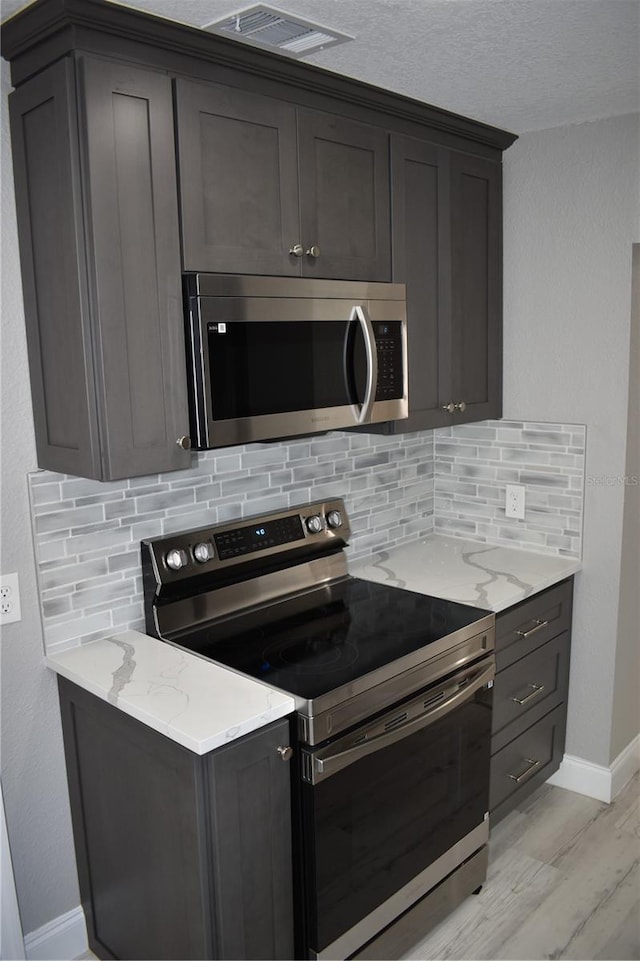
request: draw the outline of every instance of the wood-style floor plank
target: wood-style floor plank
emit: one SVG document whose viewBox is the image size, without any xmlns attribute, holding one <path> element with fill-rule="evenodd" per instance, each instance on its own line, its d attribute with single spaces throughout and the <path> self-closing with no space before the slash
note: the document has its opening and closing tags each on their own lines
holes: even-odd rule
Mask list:
<svg viewBox="0 0 640 961">
<path fill-rule="evenodd" d="M 545 784 L 520 810 L 515 810 L 492 830 L 487 880 L 480 895 L 469 898 L 404 957 L 409 961 L 434 961 L 438 959 L 527 959 L 531 961 L 554 959 L 636 959 L 640 959 L 640 778 L 638 774 L 611 805 Z"/>
</svg>

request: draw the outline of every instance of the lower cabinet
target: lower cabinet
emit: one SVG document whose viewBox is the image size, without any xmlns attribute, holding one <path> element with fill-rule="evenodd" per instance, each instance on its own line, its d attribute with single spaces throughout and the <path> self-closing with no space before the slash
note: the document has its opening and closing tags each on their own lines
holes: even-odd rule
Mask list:
<svg viewBox="0 0 640 961">
<path fill-rule="evenodd" d="M 571 633 L 571 616 L 573 579 L 571 578 L 499 614 L 496 618 L 496 677 L 494 687 L 490 797 L 491 823 L 495 824 L 557 770 L 564 754 Z"/>
<path fill-rule="evenodd" d="M 277 749 L 289 743 L 289 723 L 284 718 L 204 756 L 198 756 L 66 680 L 59 678 L 64 740 L 79 880 L 90 948 L 98 957 L 109 959 L 281 959 L 293 957 L 290 768 Z"/>
</svg>

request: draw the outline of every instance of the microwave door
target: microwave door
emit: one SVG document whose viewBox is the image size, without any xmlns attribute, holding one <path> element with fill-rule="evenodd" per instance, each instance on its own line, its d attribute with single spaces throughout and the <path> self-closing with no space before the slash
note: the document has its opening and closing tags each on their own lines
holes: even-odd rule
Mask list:
<svg viewBox="0 0 640 961">
<path fill-rule="evenodd" d="M 346 330 L 344 346 L 344 377 L 354 413 L 355 422 L 359 425 L 370 423 L 375 400 L 378 376 L 378 362 L 376 341 L 372 324 L 365 306 L 356 303 L 352 309 Z M 364 393 L 362 393 L 361 376 L 362 369 L 357 349 L 358 333 L 364 346 L 365 374 Z"/>
</svg>

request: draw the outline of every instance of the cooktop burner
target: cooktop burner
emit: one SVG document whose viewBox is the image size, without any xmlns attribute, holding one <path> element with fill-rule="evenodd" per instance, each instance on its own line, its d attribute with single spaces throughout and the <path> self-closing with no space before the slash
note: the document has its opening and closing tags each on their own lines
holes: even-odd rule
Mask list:
<svg viewBox="0 0 640 961">
<path fill-rule="evenodd" d="M 309 700 L 319 697 L 401 657 L 428 646 L 485 616 L 487 612 L 456 603 L 350 577 L 343 581 L 323 587 L 301 599 L 296 598 L 173 638 L 179 645 L 257 679 L 263 680 L 289 693 Z"/>
</svg>

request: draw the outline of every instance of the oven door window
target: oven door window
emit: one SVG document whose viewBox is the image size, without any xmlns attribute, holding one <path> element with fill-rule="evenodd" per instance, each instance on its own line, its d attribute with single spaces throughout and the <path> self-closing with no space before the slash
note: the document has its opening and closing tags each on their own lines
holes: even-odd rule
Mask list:
<svg viewBox="0 0 640 961">
<path fill-rule="evenodd" d="M 365 756 L 314 785 L 304 783 L 302 805 L 307 889 L 310 893 L 307 916 L 309 944 L 320 952 L 399 890 L 484 820 L 488 805 L 491 711 L 491 692 L 482 689 L 472 699 L 430 725 L 374 753 Z"/>
</svg>

